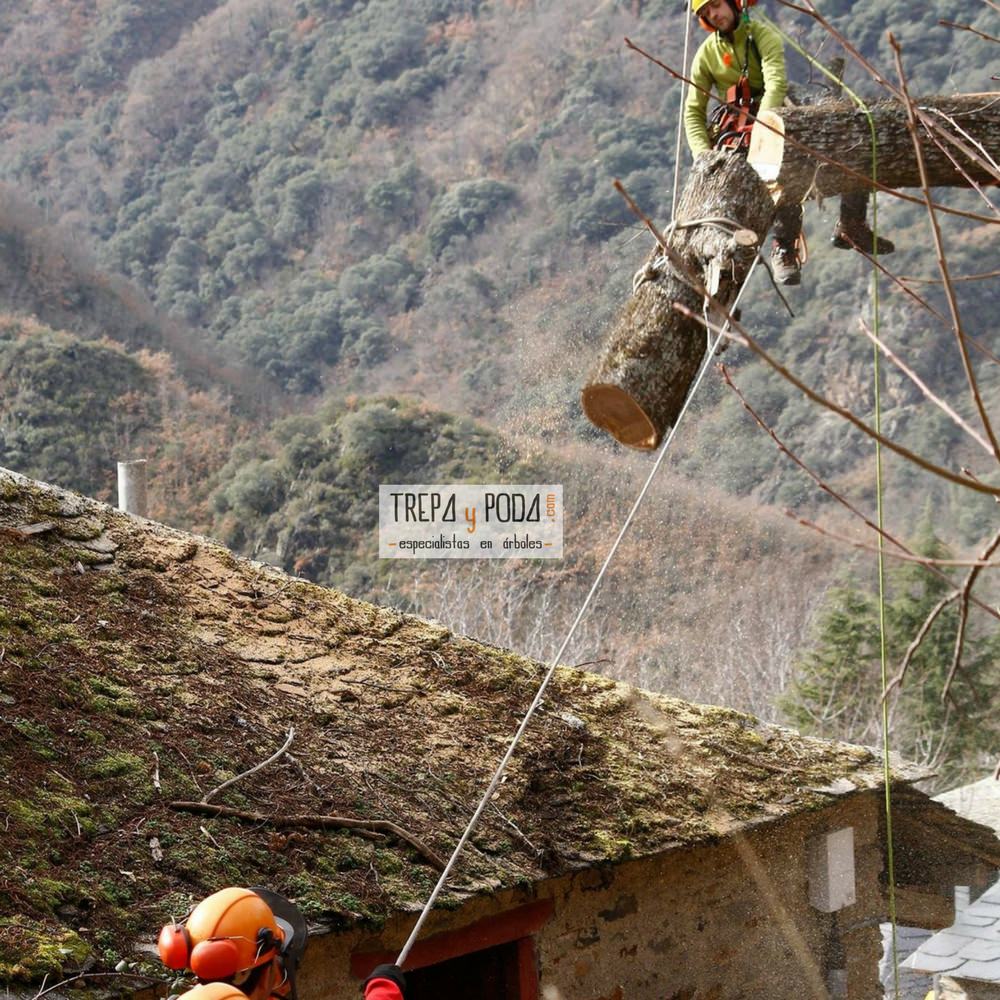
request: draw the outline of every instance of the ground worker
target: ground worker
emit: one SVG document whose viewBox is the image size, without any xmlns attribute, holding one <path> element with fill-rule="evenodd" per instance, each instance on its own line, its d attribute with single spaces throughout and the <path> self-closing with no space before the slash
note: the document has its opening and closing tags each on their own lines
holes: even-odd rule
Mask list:
<svg viewBox="0 0 1000 1000">
<path fill-rule="evenodd" d="M 745 152 L 749 144 L 749 131 L 757 111 L 781 108 L 788 89 L 782 40 L 776 31 L 764 24 L 750 21 L 748 9 L 757 0 L 691 0 L 693 13 L 711 35 L 697 50 L 692 65 L 684 115 L 685 133 L 690 150 L 695 157 L 721 144 Z M 802 205 L 778 203 L 773 229 L 772 268 L 776 280 L 789 286 L 801 282 L 801 260 L 799 251 L 802 223 Z M 866 191 L 842 196 L 840 217 L 831 239 L 834 246 L 845 249 L 857 248 L 868 252 L 874 247 L 873 234 L 865 221 L 868 197 Z M 711 131 L 707 112 L 709 93 L 714 91 L 724 103 L 713 117 L 715 128 Z M 880 237 L 875 248 L 880 255 L 893 252 L 894 244 Z"/>
<path fill-rule="evenodd" d="M 159 934 L 158 949 L 161 960 L 169 969 L 191 972 L 203 984 L 185 995 L 186 1000 L 296 1000 L 295 973 L 307 941 L 306 924 L 301 912 L 289 901 L 266 889 L 229 887 L 212 894 L 198 904 L 183 922 L 165 925 Z M 398 967 L 385 965 L 377 968 L 365 983 L 365 1000 L 405 1000 L 405 979 Z M 220 993 L 223 986 L 231 991 L 224 996 Z"/>
</svg>

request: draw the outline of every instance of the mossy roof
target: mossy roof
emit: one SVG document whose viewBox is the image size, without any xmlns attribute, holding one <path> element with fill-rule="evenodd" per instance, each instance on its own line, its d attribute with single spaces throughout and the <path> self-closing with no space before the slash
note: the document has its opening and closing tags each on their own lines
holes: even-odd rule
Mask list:
<svg viewBox="0 0 1000 1000">
<path fill-rule="evenodd" d="M 176 811 L 171 802 L 194 799 L 271 755 L 295 726 L 290 754 L 212 800 L 272 818 L 304 813 L 393 821 L 439 854 L 448 856 L 545 672 L 536 662 L 451 632 L 442 625 L 350 598 L 236 556 L 214 542 L 120 513 L 109 506 L 0 470 L 0 702 L 4 755 L 0 786 L 4 865 L 0 877 L 0 980 L 34 981 L 90 954 L 106 966 L 200 896 L 227 884 L 264 884 L 295 899 L 309 915 L 332 924 L 371 921 L 422 905 L 438 874 L 411 845 L 389 835 L 278 826 Z M 846 791 L 878 787 L 880 767 L 868 749 L 798 736 L 730 709 L 702 706 L 637 690 L 594 673 L 561 667 L 442 903 L 455 905 L 471 893 L 527 883 L 576 869 L 720 839 L 734 830 L 822 806 Z"/>
</svg>

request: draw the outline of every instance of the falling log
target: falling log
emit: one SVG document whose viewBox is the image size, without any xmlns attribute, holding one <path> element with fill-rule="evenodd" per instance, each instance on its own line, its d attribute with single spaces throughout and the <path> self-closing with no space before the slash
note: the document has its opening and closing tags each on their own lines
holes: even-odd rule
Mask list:
<svg viewBox="0 0 1000 1000">
<path fill-rule="evenodd" d="M 626 445 L 641 449 L 655 448 L 666 430 L 673 424 L 706 350 L 705 327 L 675 309 L 678 302 L 701 315 L 704 298 L 667 264 L 657 265 L 656 250 L 636 277 L 637 287 L 621 313 L 603 353 L 582 394 L 583 410 L 591 421 Z M 677 218 L 692 223 L 675 229 L 666 242 L 715 295 L 716 300 L 727 307 L 732 303 L 772 222 L 775 208 L 766 185 L 740 155 L 718 150 L 698 158 L 679 201 Z"/>
<path fill-rule="evenodd" d="M 644 450 L 656 448 L 677 417 L 705 354 L 705 326 L 675 308 L 679 303 L 700 316 L 703 297 L 658 256 L 658 247 L 637 275 L 635 290 L 622 311 L 580 397 L 587 418 L 625 445 Z M 665 239 L 687 266 L 728 312 L 772 222 L 775 208 L 768 188 L 751 166 L 739 156 L 720 150 L 698 157 L 679 202 L 677 216 L 681 223 Z M 801 199 L 810 191 L 830 196 L 869 188 L 872 162 L 869 121 L 852 103 L 837 101 L 809 107 L 783 108 L 781 114 L 785 142 L 766 129 L 761 137 L 774 166 L 770 172 L 757 166 L 768 180 L 776 179 L 784 199 Z M 996 159 L 1000 148 L 1000 94 L 918 99 L 917 104 L 969 149 Z M 871 107 L 878 140 L 878 181 L 893 189 L 921 184 L 904 106 L 890 100 Z M 924 131 L 922 146 L 929 185 L 970 187 L 970 181 L 997 184 L 997 177 L 984 165 L 942 139 L 942 143 L 962 166 L 961 171 Z"/>
</svg>

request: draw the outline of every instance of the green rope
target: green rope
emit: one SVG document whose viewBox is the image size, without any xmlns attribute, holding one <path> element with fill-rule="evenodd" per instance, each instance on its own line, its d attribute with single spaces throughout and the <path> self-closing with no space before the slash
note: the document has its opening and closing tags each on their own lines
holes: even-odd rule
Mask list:
<svg viewBox="0 0 1000 1000">
<path fill-rule="evenodd" d="M 885 578 L 883 466 L 881 443 L 875 440 L 875 466 L 878 536 L 878 573 L 881 687 L 882 756 L 885 803 L 888 898 L 895 1000 L 899 1000 L 899 968 L 891 791 L 889 728 L 889 708 L 886 693 L 888 685 L 888 667 Z M 873 183 L 877 182 L 878 168 L 877 134 L 872 113 L 867 103 L 774 23 L 760 14 L 759 19 L 779 34 L 783 41 L 845 91 L 867 118 L 871 135 L 872 164 L 871 173 Z M 874 371 L 874 428 L 881 435 L 881 363 L 878 347 L 873 345 Z M 872 268 L 873 333 L 880 340 L 880 306 L 878 270 Z M 872 258 L 878 260 L 878 195 L 875 190 L 872 200 Z"/>
</svg>

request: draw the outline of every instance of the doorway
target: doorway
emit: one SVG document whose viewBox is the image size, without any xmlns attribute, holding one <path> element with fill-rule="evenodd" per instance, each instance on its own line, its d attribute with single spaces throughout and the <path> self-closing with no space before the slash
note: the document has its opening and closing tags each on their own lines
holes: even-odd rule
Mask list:
<svg viewBox="0 0 1000 1000">
<path fill-rule="evenodd" d="M 410 1000 L 461 1000 L 474 997 L 478 1000 L 522 1000 L 519 943 L 517 941 L 473 952 L 407 973 L 407 995 Z"/>
</svg>

